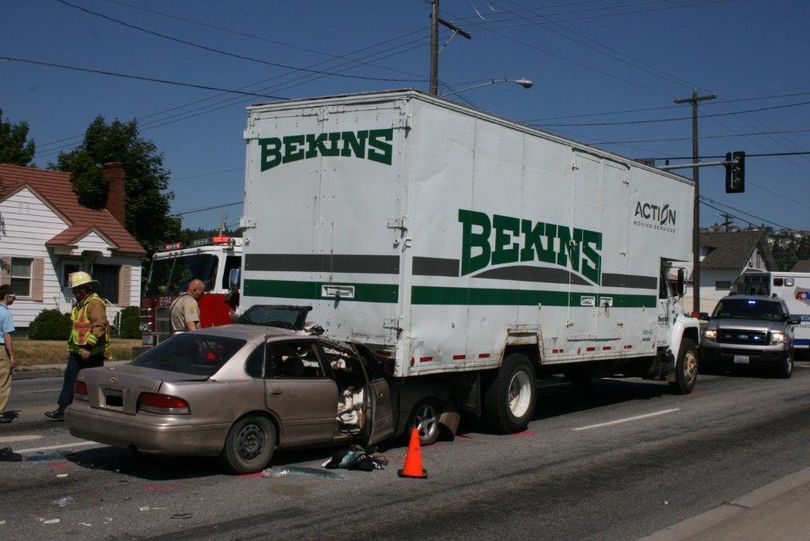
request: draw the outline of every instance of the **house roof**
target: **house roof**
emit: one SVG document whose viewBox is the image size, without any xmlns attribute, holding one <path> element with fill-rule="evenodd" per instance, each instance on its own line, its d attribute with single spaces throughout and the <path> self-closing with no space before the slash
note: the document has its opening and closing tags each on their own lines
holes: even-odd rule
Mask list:
<svg viewBox="0 0 810 541">
<path fill-rule="evenodd" d="M 793 266 L 790 270 L 790 272 L 810 272 L 810 260 L 798 260 Z"/>
<path fill-rule="evenodd" d="M 2 163 L 0 167 L 0 201 L 4 200 L 25 187 L 29 188 L 47 205 L 67 223 L 69 227 L 48 241 L 47 246 L 72 246 L 87 234 L 94 231 L 111 244 L 116 252 L 145 256 L 147 252 L 106 209 L 92 209 L 81 205 L 71 182 L 69 173 L 31 168 Z"/>
<path fill-rule="evenodd" d="M 713 269 L 720 270 L 729 269 L 742 270 L 750 259 L 755 248 L 758 248 L 767 270 L 774 269 L 776 265 L 763 233 L 759 231 L 737 231 L 735 232 L 701 232 L 700 237 L 701 245 L 706 248 L 708 253 L 701 262 L 701 267 L 708 270 Z"/>
</svg>

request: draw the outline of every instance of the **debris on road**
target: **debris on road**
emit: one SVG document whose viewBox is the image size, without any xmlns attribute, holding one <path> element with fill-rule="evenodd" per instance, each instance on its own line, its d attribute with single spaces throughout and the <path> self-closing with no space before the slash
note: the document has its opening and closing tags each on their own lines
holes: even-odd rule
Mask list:
<svg viewBox="0 0 810 541">
<path fill-rule="evenodd" d="M 335 472 L 326 471 L 314 468 L 300 467 L 285 467 L 277 469 L 269 468 L 262 471 L 262 476 L 266 478 L 278 478 L 290 475 L 308 476 L 326 478 L 331 478 L 342 479 L 343 476 Z"/>
<path fill-rule="evenodd" d="M 347 449 L 341 450 L 335 453 L 330 460 L 323 463 L 322 466 L 329 469 L 335 469 L 339 468 L 353 470 L 372 471 L 376 469 L 382 470 L 389 462 L 385 455 L 375 452 L 368 452 L 358 445 L 352 445 Z"/>
<path fill-rule="evenodd" d="M 171 516 L 172 519 L 189 519 L 193 516 L 192 515 L 191 513 L 179 513 Z"/>
<path fill-rule="evenodd" d="M 75 499 L 71 496 L 67 496 L 58 499 L 51 502 L 51 505 L 64 508 L 71 504 L 75 502 Z"/>
<path fill-rule="evenodd" d="M 13 452 L 10 447 L 5 447 L 0 450 L 0 461 L 17 462 L 22 460 L 22 455 L 18 453 Z"/>
<path fill-rule="evenodd" d="M 68 474 L 66 473 L 56 474 L 57 479 L 58 478 L 64 478 L 68 477 Z"/>
</svg>

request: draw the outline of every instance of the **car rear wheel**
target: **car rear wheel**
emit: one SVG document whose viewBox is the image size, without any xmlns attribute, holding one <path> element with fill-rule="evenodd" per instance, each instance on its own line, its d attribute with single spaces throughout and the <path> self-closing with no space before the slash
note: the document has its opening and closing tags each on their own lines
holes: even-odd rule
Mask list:
<svg viewBox="0 0 810 541">
<path fill-rule="evenodd" d="M 225 466 L 235 473 L 252 473 L 260 471 L 268 465 L 274 453 L 277 440 L 275 426 L 264 416 L 250 416 L 239 420 L 231 428 L 226 439 L 225 445 L 220 457 Z"/>
<path fill-rule="evenodd" d="M 694 342 L 690 339 L 684 338 L 681 344 L 680 350 L 675 368 L 675 380 L 669 383 L 671 391 L 677 394 L 687 394 L 691 393 L 696 383 L 698 374 L 698 359 L 697 348 Z"/>
<path fill-rule="evenodd" d="M 437 442 L 441 433 L 439 421 L 439 408 L 438 403 L 434 400 L 429 399 L 418 404 L 414 409 L 408 426 L 411 428 L 417 427 L 420 440 L 420 445 L 424 446 L 431 445 Z"/>
</svg>

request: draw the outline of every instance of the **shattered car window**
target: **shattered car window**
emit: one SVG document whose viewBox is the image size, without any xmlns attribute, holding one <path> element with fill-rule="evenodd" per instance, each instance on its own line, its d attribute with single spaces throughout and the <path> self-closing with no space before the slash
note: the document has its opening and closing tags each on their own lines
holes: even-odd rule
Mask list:
<svg viewBox="0 0 810 541">
<path fill-rule="evenodd" d="M 130 364 L 131 365 L 196 375 L 211 376 L 215 373 L 247 343 L 239 339 L 201 334 L 185 333 L 176 335 L 145 352 Z"/>
</svg>

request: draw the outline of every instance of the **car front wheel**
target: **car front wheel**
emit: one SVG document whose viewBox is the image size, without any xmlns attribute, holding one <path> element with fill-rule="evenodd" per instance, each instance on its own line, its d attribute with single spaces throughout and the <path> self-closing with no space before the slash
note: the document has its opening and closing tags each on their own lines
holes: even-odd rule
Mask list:
<svg viewBox="0 0 810 541">
<path fill-rule="evenodd" d="M 274 453 L 277 440 L 275 428 L 268 418 L 261 416 L 251 416 L 240 419 L 232 426 L 227 436 L 224 448 L 220 457 L 225 466 L 235 473 L 252 473 L 260 471 L 268 465 Z"/>
<path fill-rule="evenodd" d="M 684 338 L 681 345 L 675 368 L 675 380 L 669 383 L 671 390 L 676 394 L 687 394 L 691 393 L 696 383 L 698 374 L 698 350 L 694 342 L 690 339 Z"/>
<path fill-rule="evenodd" d="M 778 370 L 778 376 L 785 379 L 790 378 L 792 374 L 793 368 L 793 355 L 792 351 L 787 351 L 784 357 L 781 365 Z"/>
</svg>

